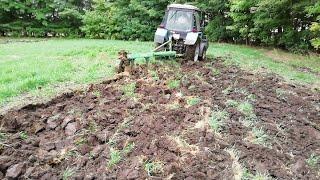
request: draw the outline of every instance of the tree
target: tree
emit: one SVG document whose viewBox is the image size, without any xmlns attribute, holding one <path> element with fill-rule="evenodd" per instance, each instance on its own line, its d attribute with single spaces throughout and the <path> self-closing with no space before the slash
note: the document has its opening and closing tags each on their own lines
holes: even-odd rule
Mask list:
<svg viewBox="0 0 320 180">
<path fill-rule="evenodd" d="M 227 28 L 229 29 L 236 33 L 240 34 L 240 38 L 234 37 L 236 41 L 240 41 L 244 40 L 246 44 L 248 44 L 254 41 L 255 41 L 254 36 L 253 37 L 251 31 L 254 26 L 253 20 L 254 12 L 253 14 L 252 9 L 256 4 L 256 0 L 231 0 L 230 12 L 230 16 L 233 20 L 233 24 Z"/>
<path fill-rule="evenodd" d="M 318 2 L 313 5 L 306 7 L 306 12 L 307 12 L 309 17 L 313 17 L 313 22 L 310 28 L 311 34 L 312 32 L 312 37 L 311 42 L 313 47 L 318 50 L 320 49 L 320 2 Z"/>
</svg>

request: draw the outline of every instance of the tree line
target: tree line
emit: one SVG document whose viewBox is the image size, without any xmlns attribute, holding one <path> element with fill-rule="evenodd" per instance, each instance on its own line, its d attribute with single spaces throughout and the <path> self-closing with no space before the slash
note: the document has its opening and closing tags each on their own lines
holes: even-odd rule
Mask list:
<svg viewBox="0 0 320 180">
<path fill-rule="evenodd" d="M 161 21 L 167 5 L 171 3 L 185 3 L 188 1 L 182 0 L 72 0 L 0 0 L 0 36 L 50 37 L 80 37 L 114 39 L 131 40 L 152 40 L 154 32 Z M 190 3 L 195 5 L 207 12 L 211 18 L 206 30 L 207 35 L 211 41 L 228 42 L 277 47 L 297 52 L 305 52 L 309 50 L 320 50 L 320 0 L 195 0 Z"/>
</svg>

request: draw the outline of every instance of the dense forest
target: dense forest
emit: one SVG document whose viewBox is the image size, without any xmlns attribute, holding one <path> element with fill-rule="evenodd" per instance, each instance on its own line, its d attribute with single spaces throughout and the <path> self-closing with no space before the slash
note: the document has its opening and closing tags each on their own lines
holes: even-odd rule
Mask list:
<svg viewBox="0 0 320 180">
<path fill-rule="evenodd" d="M 0 36 L 35 37 L 80 37 L 114 39 L 131 40 L 152 40 L 154 32 L 157 27 L 160 23 L 167 5 L 174 2 L 179 3 L 184 3 L 189 1 L 181 0 L 72 0 L 0 0 Z M 211 41 L 242 43 L 253 45 L 257 45 L 278 47 L 297 52 L 305 52 L 309 50 L 320 50 L 320 0 L 195 0 L 190 3 L 199 7 L 207 12 L 211 18 L 206 30 Z"/>
</svg>

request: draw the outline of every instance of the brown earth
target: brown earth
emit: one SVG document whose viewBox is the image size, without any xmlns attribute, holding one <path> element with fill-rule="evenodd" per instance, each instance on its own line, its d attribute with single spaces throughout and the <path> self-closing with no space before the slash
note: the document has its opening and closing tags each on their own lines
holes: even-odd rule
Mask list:
<svg viewBox="0 0 320 180">
<path fill-rule="evenodd" d="M 211 61 L 179 63 L 171 62 L 136 66 L 131 77 L 120 77 L 100 84 L 92 85 L 87 91 L 78 91 L 60 96 L 45 104 L 29 105 L 19 110 L 10 111 L 1 117 L 0 156 L 0 179 L 134 179 L 241 179 L 250 179 L 257 175 L 278 179 L 320 179 L 320 161 L 310 164 L 308 160 L 313 155 L 320 156 L 320 92 L 312 92 L 307 88 L 284 83 L 282 79 L 272 74 L 257 75 L 246 72 L 234 66 L 225 66 L 222 60 L 216 59 Z M 215 112 L 226 112 L 227 116 L 215 132 L 211 127 Z M 178 80 L 178 87 L 172 85 L 172 80 Z M 256 135 L 256 130 L 261 130 L 264 134 Z"/>
</svg>

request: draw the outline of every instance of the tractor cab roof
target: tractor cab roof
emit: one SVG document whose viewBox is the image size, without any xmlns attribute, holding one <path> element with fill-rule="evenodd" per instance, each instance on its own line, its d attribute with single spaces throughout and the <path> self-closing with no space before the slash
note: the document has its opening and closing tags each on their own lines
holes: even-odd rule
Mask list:
<svg viewBox="0 0 320 180">
<path fill-rule="evenodd" d="M 168 6 L 168 9 L 172 8 L 181 9 L 185 9 L 199 11 L 201 10 L 195 6 L 186 4 L 172 4 Z"/>
</svg>

